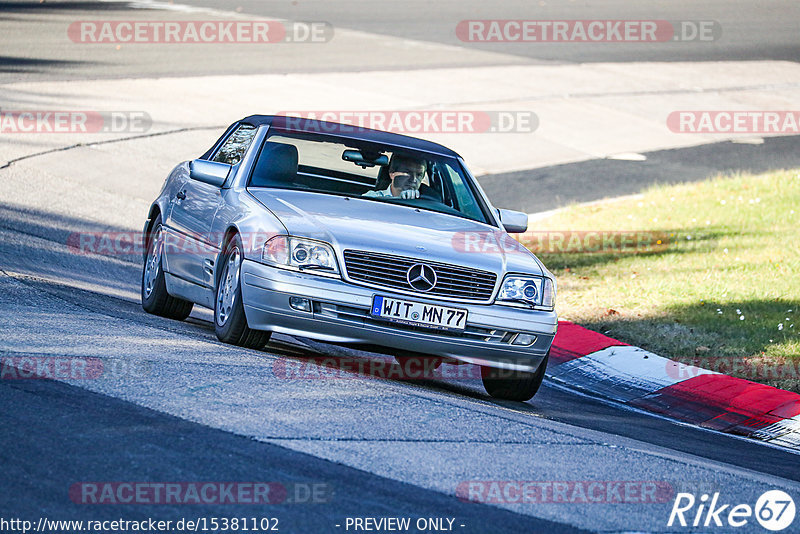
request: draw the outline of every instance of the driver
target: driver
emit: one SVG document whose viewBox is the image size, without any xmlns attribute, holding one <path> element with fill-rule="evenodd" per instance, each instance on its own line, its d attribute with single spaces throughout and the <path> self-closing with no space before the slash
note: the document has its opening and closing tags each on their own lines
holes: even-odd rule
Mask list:
<svg viewBox="0 0 800 534">
<path fill-rule="evenodd" d="M 405 199 L 412 199 L 419 198 L 419 189 L 426 172 L 427 165 L 425 161 L 415 158 L 406 156 L 394 155 L 389 165 L 389 176 L 391 180 L 390 185 L 385 190 L 375 191 L 368 191 L 362 196 L 373 197 L 393 197 Z"/>
</svg>

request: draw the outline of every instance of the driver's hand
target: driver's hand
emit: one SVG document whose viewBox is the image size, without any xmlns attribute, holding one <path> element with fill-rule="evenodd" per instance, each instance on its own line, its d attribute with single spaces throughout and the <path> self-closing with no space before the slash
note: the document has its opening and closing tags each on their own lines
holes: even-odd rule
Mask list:
<svg viewBox="0 0 800 534">
<path fill-rule="evenodd" d="M 401 192 L 400 198 L 405 199 L 414 199 L 419 198 L 419 190 L 415 189 L 409 189 Z"/>
</svg>

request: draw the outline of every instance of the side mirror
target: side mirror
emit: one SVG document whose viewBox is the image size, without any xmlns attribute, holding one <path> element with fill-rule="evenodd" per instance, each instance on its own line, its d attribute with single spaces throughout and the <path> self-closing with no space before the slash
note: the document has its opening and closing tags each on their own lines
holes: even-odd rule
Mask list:
<svg viewBox="0 0 800 534">
<path fill-rule="evenodd" d="M 509 233 L 522 233 L 526 231 L 528 227 L 528 216 L 526 213 L 504 209 L 498 209 L 498 214 L 501 222 L 505 230 Z"/>
<path fill-rule="evenodd" d="M 231 165 L 223 163 L 197 159 L 190 162 L 190 178 L 218 187 L 221 187 L 225 182 L 231 170 Z"/>
</svg>

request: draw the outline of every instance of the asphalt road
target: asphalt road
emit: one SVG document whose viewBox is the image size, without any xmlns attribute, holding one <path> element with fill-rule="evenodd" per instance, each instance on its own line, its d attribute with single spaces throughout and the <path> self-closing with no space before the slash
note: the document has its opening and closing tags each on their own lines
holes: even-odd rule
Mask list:
<svg viewBox="0 0 800 534">
<path fill-rule="evenodd" d="M 4 514 L 37 522 L 38 518 L 109 521 L 122 517 L 135 522 L 154 518 L 160 521 L 220 517 L 246 517 L 275 518 L 280 532 L 331 532 L 349 516 L 457 517 L 460 532 L 483 532 L 485 524 L 494 524 L 493 532 L 545 531 L 555 529 L 567 532 L 581 531 L 558 523 L 517 514 L 494 507 L 461 501 L 451 496 L 376 475 L 268 443 L 258 442 L 62 383 L 47 381 L 0 382 L 0 397 L 5 407 L 27 407 L 23 409 L 4 410 L 0 420 L 5 428 L 26 428 L 26 440 L 5 440 L 0 456 L 6 468 L 2 485 Z M 287 489 L 287 500 L 269 505 L 148 505 L 134 506 L 77 504 L 66 495 L 75 482 L 106 481 L 200 481 L 277 482 Z"/>
<path fill-rule="evenodd" d="M 800 38 L 796 30 L 796 22 L 800 16 L 800 5 L 790 1 L 771 2 L 767 5 L 745 0 L 713 0 L 700 3 L 687 0 L 665 2 L 657 0 L 642 0 L 635 2 L 616 0 L 581 2 L 566 0 L 534 2 L 523 0 L 506 0 L 494 2 L 447 0 L 433 3 L 422 0 L 414 0 L 400 3 L 387 0 L 364 2 L 357 0 L 341 1 L 311 0 L 291 2 L 264 0 L 239 0 L 240 12 L 293 20 L 320 20 L 329 22 L 336 27 L 445 44 L 464 45 L 453 30 L 461 20 L 625 20 L 714 21 L 722 28 L 718 38 L 710 42 L 699 41 L 631 44 L 605 43 L 601 45 L 577 43 L 467 43 L 482 50 L 513 55 L 533 61 L 573 62 L 666 61 L 687 60 L 696 61 L 777 59 L 795 61 L 800 51 Z M 217 0 L 188 0 L 185 4 L 222 9 L 231 4 Z"/>
<path fill-rule="evenodd" d="M 718 61 L 771 59 L 793 61 L 800 57 L 799 4 L 791 0 L 777 0 L 765 3 L 742 0 L 715 0 L 710 2 L 645 0 L 634 2 L 616 0 L 599 2 L 506 0 L 497 2 L 412 0 L 407 2 L 378 1 L 280 0 L 185 0 L 177 4 L 216 10 L 210 13 L 140 9 L 154 2 L 136 2 L 136 10 L 128 2 L 102 2 L 83 0 L 17 0 L 0 3 L 0 22 L 4 45 L 0 57 L 0 81 L 79 79 L 302 72 L 358 72 L 381 69 L 435 68 L 508 64 L 652 61 Z M 77 21 L 202 19 L 227 20 L 230 16 L 325 22 L 333 26 L 333 40 L 320 43 L 220 45 L 89 44 L 72 42 L 66 29 Z M 455 30 L 459 22 L 466 19 L 617 20 L 715 21 L 720 33 L 713 41 L 641 43 L 470 43 L 459 40 Z M 156 2 L 161 8 L 172 2 Z"/>
<path fill-rule="evenodd" d="M 642 160 L 601 158 L 516 172 L 487 175 L 480 178 L 480 183 L 495 205 L 531 213 L 543 212 L 577 202 L 589 202 L 622 195 L 636 194 L 656 184 L 672 184 L 705 180 L 712 176 L 747 172 L 755 174 L 800 166 L 800 135 L 759 139 L 756 144 L 727 141 L 677 149 L 662 150 L 644 153 Z"/>
</svg>

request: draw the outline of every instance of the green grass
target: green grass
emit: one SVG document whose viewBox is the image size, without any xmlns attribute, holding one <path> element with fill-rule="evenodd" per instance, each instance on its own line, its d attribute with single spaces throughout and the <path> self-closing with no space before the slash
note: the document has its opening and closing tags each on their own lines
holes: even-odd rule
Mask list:
<svg viewBox="0 0 800 534">
<path fill-rule="evenodd" d="M 663 232 L 669 241 L 656 251 L 633 253 L 570 253 L 535 251 L 558 279 L 557 311 L 561 317 L 664 356 L 795 391 L 800 391 L 800 224 L 800 169 L 755 175 L 743 174 L 716 177 L 704 182 L 652 188 L 639 197 L 585 206 L 571 206 L 544 220 L 531 222 L 531 230 L 614 230 Z M 772 372 L 754 364 L 778 365 Z M 531 244 L 530 237 L 522 236 L 523 243 Z"/>
</svg>

